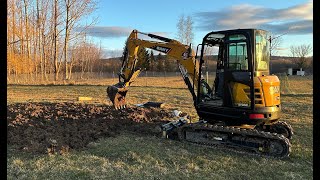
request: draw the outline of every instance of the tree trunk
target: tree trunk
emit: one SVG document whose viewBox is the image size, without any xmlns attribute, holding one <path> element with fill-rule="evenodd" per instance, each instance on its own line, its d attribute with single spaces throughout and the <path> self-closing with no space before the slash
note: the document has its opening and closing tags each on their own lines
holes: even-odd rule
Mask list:
<svg viewBox="0 0 320 180">
<path fill-rule="evenodd" d="M 23 28 L 23 19 L 22 10 L 23 9 L 19 8 L 20 20 L 20 40 L 21 38 L 20 47 L 20 61 L 23 61 L 19 64 L 21 66 L 18 67 L 17 67 L 18 65 L 16 65 L 16 72 L 17 74 L 20 72 L 18 72 L 20 68 L 22 69 L 22 67 L 19 67 L 22 66 L 23 66 L 24 60 L 24 43 Z"/>
<path fill-rule="evenodd" d="M 64 53 L 65 67 L 65 78 L 67 81 L 68 77 L 68 49 L 69 33 L 69 16 L 70 6 L 70 2 L 71 1 L 67 0 L 66 5 L 66 16 L 65 33 L 64 49 Z"/>
<path fill-rule="evenodd" d="M 67 80 L 69 79 L 68 74 L 68 37 L 67 26 L 66 28 L 66 32 L 64 45 L 65 47 L 64 52 L 65 68 L 65 79 Z"/>
<path fill-rule="evenodd" d="M 27 64 L 29 68 L 28 69 L 28 74 L 29 76 L 28 77 L 30 81 L 31 77 L 31 68 L 29 67 L 31 67 L 30 63 L 31 65 L 30 58 L 30 44 L 29 33 L 28 18 L 28 14 L 27 5 L 28 7 L 26 0 L 24 0 L 24 4 L 25 16 L 25 35 L 27 43 Z"/>
<path fill-rule="evenodd" d="M 58 52 L 57 47 L 57 17 L 58 19 L 57 9 L 58 7 L 57 6 L 58 0 L 55 0 L 54 3 L 54 35 L 53 39 L 54 43 L 54 55 L 53 53 L 54 61 L 54 65 L 55 71 L 54 80 L 56 81 L 58 80 L 59 70 L 57 55 L 57 50 Z"/>
<path fill-rule="evenodd" d="M 40 21 L 41 21 L 40 17 L 39 4 L 39 0 L 36 0 L 37 17 L 37 29 L 38 45 L 38 51 L 39 53 L 40 67 L 41 81 L 43 81 L 44 76 L 43 59 L 41 51 L 41 39 L 43 42 L 42 35 L 41 26 Z"/>
<path fill-rule="evenodd" d="M 15 22 L 16 24 L 15 19 L 15 0 L 13 0 L 12 5 L 12 27 L 13 25 L 12 30 L 13 30 L 12 33 L 12 42 L 15 42 L 16 27 L 14 26 L 16 26 Z M 12 51 L 11 49 L 12 53 L 11 62 L 15 62 L 15 44 L 12 44 Z M 10 77 L 12 65 L 11 64 L 8 68 L 8 77 Z M 9 66 L 9 63 L 8 64 Z"/>
<path fill-rule="evenodd" d="M 70 63 L 69 71 L 69 75 L 68 78 L 71 79 L 72 71 L 73 65 L 73 61 L 72 63 L 73 59 Z"/>
</svg>

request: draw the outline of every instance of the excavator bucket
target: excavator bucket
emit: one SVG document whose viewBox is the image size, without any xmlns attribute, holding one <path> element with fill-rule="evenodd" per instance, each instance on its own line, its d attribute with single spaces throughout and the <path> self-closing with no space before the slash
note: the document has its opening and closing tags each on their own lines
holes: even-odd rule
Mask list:
<svg viewBox="0 0 320 180">
<path fill-rule="evenodd" d="M 115 108 L 117 109 L 121 109 L 125 108 L 126 104 L 125 97 L 127 93 L 128 89 L 127 87 L 123 87 L 123 85 L 119 83 L 111 86 L 109 86 L 107 88 L 107 94 L 109 98 L 112 102 Z"/>
</svg>

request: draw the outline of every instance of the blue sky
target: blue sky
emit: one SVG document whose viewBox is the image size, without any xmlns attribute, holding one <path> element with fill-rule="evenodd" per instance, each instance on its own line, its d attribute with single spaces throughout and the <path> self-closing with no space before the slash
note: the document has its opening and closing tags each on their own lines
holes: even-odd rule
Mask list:
<svg viewBox="0 0 320 180">
<path fill-rule="evenodd" d="M 217 1 L 211 0 L 166 0 L 156 1 L 138 0 L 134 1 L 126 0 L 119 0 L 115 1 L 107 0 L 99 0 L 97 6 L 98 9 L 90 16 L 99 17 L 98 21 L 94 26 L 87 30 L 93 41 L 97 43 L 101 43 L 105 53 L 105 57 L 116 56 L 120 55 L 126 38 L 133 29 L 145 32 L 157 34 L 171 38 L 176 38 L 177 29 L 176 25 L 179 18 L 183 13 L 186 16 L 191 16 L 194 22 L 194 45 L 201 43 L 202 37 L 210 31 L 241 28 L 259 28 L 268 30 L 278 35 L 288 33 L 282 37 L 281 50 L 278 51 L 278 55 L 286 56 L 289 55 L 289 47 L 292 45 L 313 44 L 313 1 L 305 0 L 251 0 L 247 1 L 239 0 L 222 0 Z"/>
</svg>

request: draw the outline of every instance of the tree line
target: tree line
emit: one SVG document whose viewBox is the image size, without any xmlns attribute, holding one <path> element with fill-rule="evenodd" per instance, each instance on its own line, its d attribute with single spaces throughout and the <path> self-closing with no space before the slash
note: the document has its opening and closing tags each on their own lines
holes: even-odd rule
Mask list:
<svg viewBox="0 0 320 180">
<path fill-rule="evenodd" d="M 41 80 L 48 79 L 48 75 L 54 74 L 54 79 L 58 80 L 59 78 L 70 79 L 73 71 L 78 71 L 83 73 L 92 71 L 96 67 L 100 65 L 94 63 L 101 58 L 101 47 L 89 41 L 84 32 L 84 30 L 95 22 L 93 19 L 88 25 L 81 25 L 79 21 L 91 14 L 96 8 L 96 2 L 93 0 L 8 0 L 7 9 L 7 74 L 8 78 L 21 74 L 27 74 L 29 78 L 36 77 L 41 78 Z"/>
<path fill-rule="evenodd" d="M 102 50 L 101 46 L 90 41 L 84 30 L 94 24 L 95 19 L 84 25 L 80 23 L 96 9 L 96 0 L 7 0 L 7 73 L 8 79 L 21 74 L 26 74 L 30 79 L 34 78 L 44 80 L 48 80 L 48 76 L 53 76 L 54 80 L 65 79 L 72 79 L 72 72 L 79 72 L 81 79 L 86 72 L 116 72 L 120 69 L 121 62 L 121 58 L 113 58 L 113 60 L 106 60 L 102 59 Z M 178 71 L 178 67 L 176 62 L 165 54 L 159 53 L 155 56 L 154 52 L 141 47 L 138 54 L 139 60 L 137 67 L 150 71 L 163 71 L 167 72 Z M 181 42 L 188 45 L 193 42 L 193 19 L 189 16 L 181 15 L 177 22 L 177 39 Z M 312 50 L 311 45 L 290 46 L 291 56 L 295 58 L 294 63 L 299 67 L 305 67 L 308 65 L 307 56 Z M 276 54 L 276 50 L 281 43 L 281 38 L 276 38 L 271 45 L 272 55 Z"/>
</svg>

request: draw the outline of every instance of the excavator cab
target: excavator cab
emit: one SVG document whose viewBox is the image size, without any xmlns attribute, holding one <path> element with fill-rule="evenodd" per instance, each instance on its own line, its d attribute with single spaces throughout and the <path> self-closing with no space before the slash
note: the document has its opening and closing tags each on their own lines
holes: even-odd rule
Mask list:
<svg viewBox="0 0 320 180">
<path fill-rule="evenodd" d="M 216 61 L 216 71 L 214 76 L 207 83 L 214 94 L 209 98 L 203 98 L 208 96 L 203 95 L 199 89 L 198 93 L 196 106 L 199 116 L 207 120 L 219 120 L 223 119 L 226 125 L 240 126 L 244 124 L 255 125 L 263 123 L 271 123 L 279 119 L 280 105 L 280 92 L 278 91 L 280 83 L 277 77 L 269 74 L 270 47 L 269 34 L 267 31 L 256 29 L 238 29 L 234 30 L 230 30 L 213 32 L 209 33 L 203 38 L 200 61 L 201 68 L 207 57 L 206 53 L 208 48 L 215 47 L 217 52 Z M 200 68 L 200 74 L 205 72 Z"/>
</svg>

